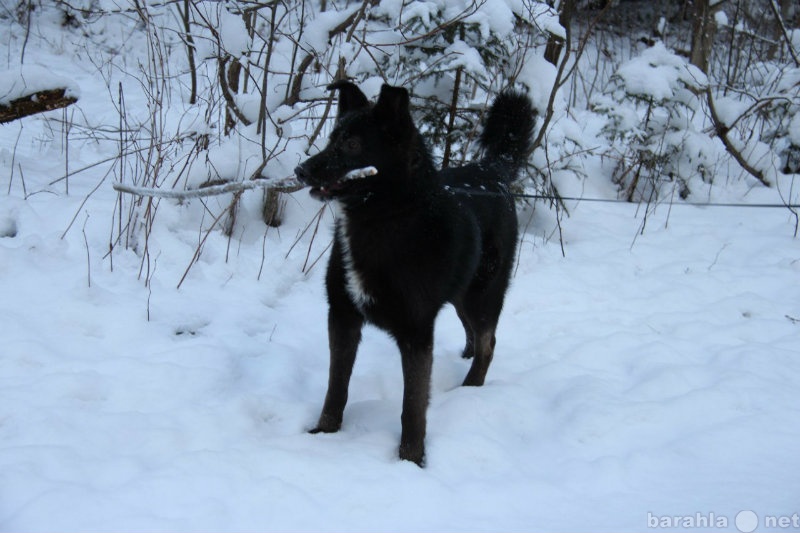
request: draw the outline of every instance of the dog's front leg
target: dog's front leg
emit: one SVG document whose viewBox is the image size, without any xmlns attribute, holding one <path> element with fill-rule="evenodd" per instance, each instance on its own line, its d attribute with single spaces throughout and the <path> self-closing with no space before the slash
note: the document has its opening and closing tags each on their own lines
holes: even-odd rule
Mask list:
<svg viewBox="0 0 800 533">
<path fill-rule="evenodd" d="M 363 318 L 354 312 L 346 312 L 332 308 L 329 310 L 328 323 L 330 354 L 329 381 L 323 409 L 316 427 L 310 433 L 317 433 L 321 432 L 330 433 L 338 431 L 341 427 L 344 409 L 347 401 L 349 384 L 358 346 L 360 342 L 363 323 Z"/>
<path fill-rule="evenodd" d="M 404 383 L 403 409 L 401 418 L 402 428 L 401 440 L 399 450 L 399 457 L 404 460 L 412 461 L 418 465 L 423 466 L 425 452 L 424 443 L 426 432 L 426 414 L 429 400 L 432 363 L 432 352 L 433 338 L 431 325 L 431 330 L 422 335 L 413 335 L 413 339 L 397 339 L 401 352 Z"/>
</svg>

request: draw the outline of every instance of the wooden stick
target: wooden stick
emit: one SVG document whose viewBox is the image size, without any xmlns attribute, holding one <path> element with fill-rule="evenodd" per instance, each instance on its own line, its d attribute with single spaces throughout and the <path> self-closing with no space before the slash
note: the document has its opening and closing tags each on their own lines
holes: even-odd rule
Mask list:
<svg viewBox="0 0 800 533">
<path fill-rule="evenodd" d="M 290 176 L 282 179 L 258 178 L 240 182 L 233 182 L 186 190 L 165 189 L 135 186 L 117 182 L 113 183 L 113 188 L 117 191 L 144 197 L 153 197 L 177 199 L 186 199 L 219 195 L 229 193 L 237 193 L 252 189 L 281 189 L 287 192 L 293 192 L 307 186 L 294 176 Z M 376 175 L 378 170 L 370 166 L 348 172 L 340 181 L 346 181 Z"/>
<path fill-rule="evenodd" d="M 259 188 L 300 188 L 304 186 L 293 176 L 280 180 L 260 179 L 238 182 L 232 182 L 194 189 L 184 190 L 165 189 L 135 186 L 117 182 L 112 185 L 115 190 L 137 196 L 179 199 L 187 199 L 212 196 L 249 190 Z"/>
</svg>

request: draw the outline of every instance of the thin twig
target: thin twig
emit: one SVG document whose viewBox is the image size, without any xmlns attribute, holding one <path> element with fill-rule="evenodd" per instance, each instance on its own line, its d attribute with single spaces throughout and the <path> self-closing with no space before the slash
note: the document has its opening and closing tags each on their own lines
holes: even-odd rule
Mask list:
<svg viewBox="0 0 800 533">
<path fill-rule="evenodd" d="M 87 269 L 87 284 L 88 288 L 91 288 L 91 259 L 89 246 L 85 228 L 88 222 L 89 218 L 89 214 L 87 212 L 85 221 L 82 230 L 83 238 L 85 246 L 86 251 Z"/>
</svg>

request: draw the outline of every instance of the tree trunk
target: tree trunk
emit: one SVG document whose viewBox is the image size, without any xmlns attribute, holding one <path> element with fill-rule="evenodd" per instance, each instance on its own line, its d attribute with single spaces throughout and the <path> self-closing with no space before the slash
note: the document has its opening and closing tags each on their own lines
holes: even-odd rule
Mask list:
<svg viewBox="0 0 800 533">
<path fill-rule="evenodd" d="M 264 200 L 262 214 L 262 218 L 267 225 L 271 227 L 278 227 L 282 224 L 286 201 L 280 191 L 273 189 L 266 189 L 264 192 Z"/>
<path fill-rule="evenodd" d="M 708 73 L 709 64 L 715 32 L 715 24 L 714 15 L 721 5 L 711 6 L 711 0 L 697 0 L 695 4 L 695 9 L 693 22 L 692 43 L 690 57 L 690 63 L 698 68 L 705 73 Z"/>
<path fill-rule="evenodd" d="M 551 33 L 548 38 L 544 56 L 546 60 L 557 67 L 560 54 L 563 48 L 566 43 L 564 38 Z M 570 23 L 573 14 L 574 14 L 576 0 L 561 0 L 559 7 L 559 23 L 566 29 Z"/>
<path fill-rule="evenodd" d="M 239 83 L 242 66 L 240 62 L 236 59 L 232 59 L 225 74 L 226 76 L 229 92 L 234 94 L 239 92 Z M 226 109 L 225 127 L 224 129 L 225 135 L 229 135 L 230 131 L 232 131 L 236 124 L 237 118 L 232 112 L 229 105 Z"/>
</svg>

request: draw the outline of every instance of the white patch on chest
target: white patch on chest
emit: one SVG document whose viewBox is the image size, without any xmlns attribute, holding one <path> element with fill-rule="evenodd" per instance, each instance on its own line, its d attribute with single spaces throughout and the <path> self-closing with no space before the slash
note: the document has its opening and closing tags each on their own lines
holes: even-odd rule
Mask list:
<svg viewBox="0 0 800 533">
<path fill-rule="evenodd" d="M 374 299 L 366 290 L 361 273 L 358 270 L 353 258 L 348 230 L 348 221 L 345 215 L 336 226 L 337 238 L 342 248 L 343 263 L 345 272 L 345 279 L 346 289 L 352 301 L 362 312 L 367 305 L 374 303 Z"/>
</svg>

